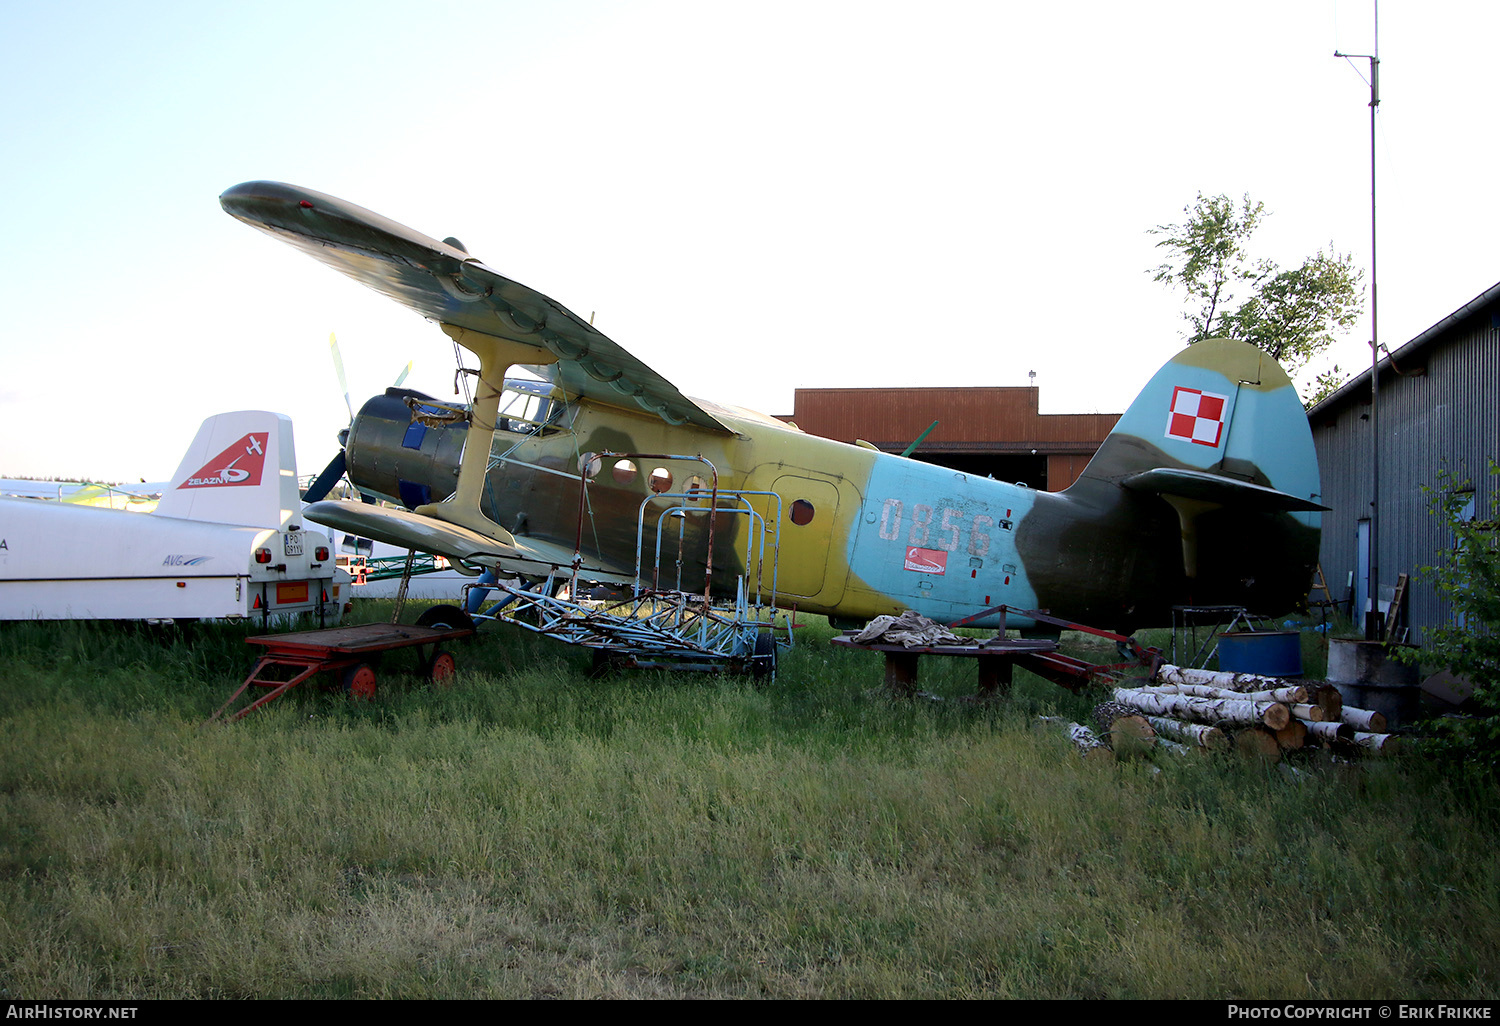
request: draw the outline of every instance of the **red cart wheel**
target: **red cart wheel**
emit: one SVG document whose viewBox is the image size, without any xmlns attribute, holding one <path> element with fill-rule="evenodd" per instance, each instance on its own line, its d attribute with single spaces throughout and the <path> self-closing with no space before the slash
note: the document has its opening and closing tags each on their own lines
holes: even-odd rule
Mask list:
<svg viewBox="0 0 1500 1026">
<path fill-rule="evenodd" d="M 430 681 L 435 685 L 445 687 L 450 686 L 456 671 L 456 661 L 454 656 L 447 651 L 437 650 L 427 665 L 427 674 Z"/>
<path fill-rule="evenodd" d="M 364 700 L 373 700 L 376 689 L 376 676 L 373 668 L 367 663 L 360 663 L 345 670 L 343 677 L 343 684 L 345 692 L 351 699 Z"/>
</svg>

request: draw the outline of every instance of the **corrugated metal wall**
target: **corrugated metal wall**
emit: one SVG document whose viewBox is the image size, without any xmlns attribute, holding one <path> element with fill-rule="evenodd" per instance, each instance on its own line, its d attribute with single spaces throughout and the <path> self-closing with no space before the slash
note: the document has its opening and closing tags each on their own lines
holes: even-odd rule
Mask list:
<svg viewBox="0 0 1500 1026">
<path fill-rule="evenodd" d="M 1474 312 L 1431 341 L 1396 351 L 1396 366 L 1407 374 L 1396 374 L 1382 368 L 1379 413 L 1381 497 L 1377 522 L 1378 572 L 1383 587 L 1393 586 L 1399 573 L 1412 575 L 1408 604 L 1414 642 L 1424 627 L 1448 620 L 1450 613 L 1432 585 L 1419 575 L 1419 568 L 1439 563 L 1453 538 L 1430 512 L 1430 497 L 1422 489 L 1437 487 L 1442 468 L 1473 482 L 1478 513 L 1485 517 L 1497 483 L 1487 471 L 1488 460 L 1500 457 L 1500 302 Z M 1349 395 L 1331 409 L 1313 411 L 1311 426 L 1321 469 L 1324 504 L 1334 509 L 1323 517 L 1321 564 L 1335 599 L 1346 599 L 1348 574 L 1356 570 L 1358 521 L 1369 516 L 1371 487 L 1371 428 L 1367 371 L 1363 391 Z"/>
</svg>

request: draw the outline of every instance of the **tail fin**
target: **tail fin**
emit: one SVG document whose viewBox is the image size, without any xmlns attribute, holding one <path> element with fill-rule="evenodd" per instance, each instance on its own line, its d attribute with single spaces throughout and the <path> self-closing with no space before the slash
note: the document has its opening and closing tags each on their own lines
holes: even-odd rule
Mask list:
<svg viewBox="0 0 1500 1026">
<path fill-rule="evenodd" d="M 245 411 L 215 415 L 203 422 L 153 515 L 247 526 L 283 529 L 302 523 L 291 420 L 284 415 L 260 411 Z"/>
<path fill-rule="evenodd" d="M 1158 496 L 1175 510 L 1182 530 L 1183 569 L 1192 602 L 1226 601 L 1280 611 L 1303 598 L 1317 557 L 1321 504 L 1318 466 L 1307 415 L 1289 378 L 1270 355 L 1248 343 L 1212 338 L 1187 347 L 1160 369 L 1125 413 L 1069 492 L 1082 501 L 1104 501 L 1120 487 L 1141 497 Z"/>
<path fill-rule="evenodd" d="M 1187 347 L 1158 371 L 1120 420 L 1080 477 L 1106 481 L 1136 490 L 1203 500 L 1248 503 L 1259 509 L 1309 512 L 1326 508 L 1317 503 L 1320 487 L 1316 457 L 1305 411 L 1288 376 L 1271 356 L 1248 343 L 1212 338 Z"/>
</svg>

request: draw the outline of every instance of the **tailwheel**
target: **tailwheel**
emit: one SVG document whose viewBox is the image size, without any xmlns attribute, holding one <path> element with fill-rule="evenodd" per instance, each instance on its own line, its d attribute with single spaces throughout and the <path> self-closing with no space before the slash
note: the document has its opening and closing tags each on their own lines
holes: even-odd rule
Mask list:
<svg viewBox="0 0 1500 1026">
<path fill-rule="evenodd" d="M 376 675 L 373 667 L 367 663 L 360 663 L 345 670 L 343 676 L 343 686 L 346 693 L 352 700 L 373 700 L 376 690 Z"/>
<path fill-rule="evenodd" d="M 443 650 L 437 650 L 427 665 L 427 676 L 434 685 L 442 687 L 451 686 L 456 672 L 456 658 L 450 653 Z"/>
</svg>

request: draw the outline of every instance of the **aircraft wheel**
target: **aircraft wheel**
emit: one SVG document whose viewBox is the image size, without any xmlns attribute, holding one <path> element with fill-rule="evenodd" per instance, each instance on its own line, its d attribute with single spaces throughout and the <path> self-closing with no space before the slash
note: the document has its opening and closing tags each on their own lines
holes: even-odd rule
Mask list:
<svg viewBox="0 0 1500 1026">
<path fill-rule="evenodd" d="M 590 668 L 585 672 L 589 680 L 601 680 L 615 675 L 627 668 L 631 665 L 626 657 L 613 654 L 604 649 L 594 648 L 592 651 Z"/>
<path fill-rule="evenodd" d="M 373 700 L 376 690 L 376 675 L 373 667 L 367 663 L 360 663 L 345 670 L 343 676 L 343 686 L 346 693 L 352 700 Z"/>
<path fill-rule="evenodd" d="M 436 686 L 445 687 L 451 686 L 456 670 L 456 658 L 450 653 L 443 650 L 437 650 L 427 665 L 427 675 L 430 681 Z"/>
<path fill-rule="evenodd" d="M 456 606 L 446 604 L 434 606 L 424 611 L 416 621 L 416 626 L 451 629 L 458 628 L 474 629 L 475 625 L 471 617 L 461 609 Z"/>
<path fill-rule="evenodd" d="M 777 653 L 777 647 L 774 634 L 768 630 L 757 633 L 750 665 L 750 672 L 753 680 L 766 680 L 774 676 Z"/>
</svg>

